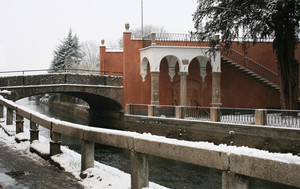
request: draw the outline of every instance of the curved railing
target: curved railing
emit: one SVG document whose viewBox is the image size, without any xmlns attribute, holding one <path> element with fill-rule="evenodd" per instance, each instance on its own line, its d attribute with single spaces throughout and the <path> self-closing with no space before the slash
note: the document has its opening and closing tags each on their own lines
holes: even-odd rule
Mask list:
<svg viewBox="0 0 300 189">
<path fill-rule="evenodd" d="M 149 172 L 148 155 L 152 155 L 165 158 L 207 167 L 223 171 L 222 176 L 222 181 L 224 185 L 229 184 L 229 188 L 233 188 L 237 180 L 242 188 L 248 188 L 249 181 L 247 177 L 254 177 L 293 186 L 300 187 L 300 180 L 299 175 L 300 163 L 296 156 L 289 155 L 290 161 L 286 161 L 288 157 L 284 154 L 272 154 L 265 151 L 238 149 L 237 147 L 223 146 L 218 146 L 211 143 L 199 142 L 193 142 L 170 139 L 163 137 L 139 134 L 133 132 L 129 132 L 97 128 L 56 120 L 27 109 L 12 102 L 0 97 L 0 118 L 3 118 L 3 106 L 7 108 L 6 121 L 7 125 L 13 125 L 13 111 L 16 111 L 16 130 L 23 132 L 23 118 L 30 120 L 30 141 L 38 140 L 39 132 L 37 124 L 51 130 L 50 155 L 55 155 L 61 153 L 60 147 L 62 135 L 72 136 L 81 140 L 81 172 L 94 166 L 94 147 L 96 143 L 107 145 L 119 148 L 129 149 L 131 154 L 131 184 L 132 188 L 141 188 L 149 186 Z"/>
</svg>

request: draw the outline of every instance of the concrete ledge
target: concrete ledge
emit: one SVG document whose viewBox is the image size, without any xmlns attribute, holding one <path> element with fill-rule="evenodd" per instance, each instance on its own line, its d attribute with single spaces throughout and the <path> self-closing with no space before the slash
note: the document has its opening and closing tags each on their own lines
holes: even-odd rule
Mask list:
<svg viewBox="0 0 300 189">
<path fill-rule="evenodd" d="M 121 148 L 129 149 L 133 149 L 133 137 L 115 134 L 106 133 L 94 131 L 84 131 L 82 139 L 88 141 L 97 143 L 111 146 Z"/>
<path fill-rule="evenodd" d="M 81 139 L 83 138 L 83 129 L 78 128 L 67 125 L 57 123 L 53 122 L 52 125 L 52 131 L 58 133 L 74 137 Z"/>
<path fill-rule="evenodd" d="M 0 103 L 7 108 L 14 110 L 16 110 L 16 107 L 18 107 L 13 104 L 15 103 L 12 103 L 8 102 L 8 100 L 1 100 Z"/>
<path fill-rule="evenodd" d="M 300 130 L 267 126 L 249 125 L 235 124 L 215 122 L 209 122 L 189 120 L 183 120 L 170 118 L 152 117 L 147 116 L 125 115 L 124 118 L 124 128 L 128 131 L 133 131 L 141 133 L 151 133 L 155 135 L 165 136 L 169 138 L 173 138 L 191 141 L 207 141 L 212 142 L 215 144 L 224 144 L 231 145 L 232 143 L 236 146 L 246 146 L 253 148 L 267 150 L 273 152 L 279 152 L 283 153 L 290 152 L 294 154 L 300 153 Z"/>
<path fill-rule="evenodd" d="M 230 171 L 241 175 L 245 175 L 249 177 L 253 177 L 274 182 L 275 181 L 287 185 L 293 186 L 300 187 L 300 164 L 293 164 L 267 159 L 260 158 L 258 157 L 254 157 L 243 155 L 230 154 Z"/>
<path fill-rule="evenodd" d="M 18 107 L 16 111 L 18 112 L 16 113 L 23 117 L 29 120 L 30 120 L 31 115 L 28 111 L 27 113 L 27 110 L 21 107 Z"/>
<path fill-rule="evenodd" d="M 31 121 L 48 129 L 51 130 L 51 122 L 49 122 L 49 118 L 47 121 L 47 118 L 44 118 L 37 115 L 32 114 L 31 117 L 30 121 Z"/>
<path fill-rule="evenodd" d="M 177 145 L 169 143 L 165 143 L 156 141 L 151 141 L 144 139 L 134 139 L 134 151 L 147 154 L 161 157 L 171 159 L 188 163 L 196 164 L 202 166 L 213 168 L 221 170 L 229 170 L 228 158 L 229 160 L 227 153 L 220 151 L 216 151 L 187 146 Z"/>
</svg>

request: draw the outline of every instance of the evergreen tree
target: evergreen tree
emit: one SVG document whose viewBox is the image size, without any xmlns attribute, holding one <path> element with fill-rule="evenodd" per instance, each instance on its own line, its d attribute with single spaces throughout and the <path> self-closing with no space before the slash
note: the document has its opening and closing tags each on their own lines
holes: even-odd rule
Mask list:
<svg viewBox="0 0 300 189">
<path fill-rule="evenodd" d="M 245 1 L 237 0 L 198 0 L 198 6 L 194 16 L 195 27 L 198 31 L 196 32 L 201 35 L 201 39 L 209 38 L 217 33 L 221 33 L 222 35 L 221 39 L 225 44 L 226 48 L 230 48 L 233 40 L 238 38 L 241 36 L 245 39 L 252 39 L 254 44 L 261 39 L 270 38 L 274 38 L 273 43 L 273 49 L 276 54 L 280 85 L 280 94 L 281 104 L 283 109 L 297 109 L 298 107 L 299 64 L 295 57 L 295 50 L 296 46 L 299 41 L 300 9 L 300 0 L 249 0 Z M 199 31 L 199 27 L 201 23 L 205 24 L 203 31 Z"/>
<path fill-rule="evenodd" d="M 60 69 L 74 69 L 78 66 L 84 55 L 83 54 L 80 49 L 78 37 L 76 35 L 72 36 L 72 30 L 70 29 L 68 35 L 55 50 L 53 59 L 51 63 L 51 69 L 59 70 Z"/>
</svg>

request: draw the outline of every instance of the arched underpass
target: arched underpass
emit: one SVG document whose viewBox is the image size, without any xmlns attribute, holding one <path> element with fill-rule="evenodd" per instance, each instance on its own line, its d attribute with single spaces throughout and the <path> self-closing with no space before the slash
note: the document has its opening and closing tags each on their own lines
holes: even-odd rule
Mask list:
<svg viewBox="0 0 300 189">
<path fill-rule="evenodd" d="M 122 77 L 96 76 L 69 74 L 57 74 L 55 75 L 49 74 L 47 75 L 6 77 L 0 78 L 1 82 L 0 89 L 10 91 L 3 96 L 14 101 L 24 98 L 41 94 L 52 94 L 50 93 L 66 94 L 86 101 L 90 105 L 89 114 L 90 125 L 92 125 L 110 128 L 123 129 L 122 119 L 124 114 L 123 109 L 123 94 Z M 61 77 L 64 79 L 56 79 Z"/>
</svg>

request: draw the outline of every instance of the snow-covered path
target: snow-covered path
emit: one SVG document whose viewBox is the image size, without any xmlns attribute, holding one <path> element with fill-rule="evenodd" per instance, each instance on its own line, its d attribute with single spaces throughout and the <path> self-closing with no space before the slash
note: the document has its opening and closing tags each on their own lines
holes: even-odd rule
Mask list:
<svg viewBox="0 0 300 189">
<path fill-rule="evenodd" d="M 41 184 L 42 188 L 44 183 L 46 188 L 50 188 L 46 186 L 49 184 L 57 184 L 57 186 L 53 185 L 54 188 L 61 188 L 65 182 L 63 179 L 66 178 L 71 181 L 78 181 L 73 185 L 67 186 L 64 188 L 80 188 L 80 183 L 84 188 L 119 189 L 130 189 L 131 187 L 130 174 L 124 172 L 112 167 L 96 162 L 94 168 L 87 169 L 85 173 L 87 177 L 83 180 L 80 176 L 80 168 L 81 155 L 65 146 L 63 146 L 62 149 L 63 153 L 52 157 L 52 159 L 63 167 L 67 173 L 63 173 L 66 174 L 71 173 L 74 178 L 57 175 L 57 176 L 47 176 L 50 180 L 41 182 L 35 181 L 33 184 Z M 18 162 L 17 159 L 27 158 L 35 164 L 41 165 L 45 169 L 53 169 L 57 172 L 62 172 L 52 166 L 46 161 L 41 158 L 37 155 L 32 153 L 29 151 L 30 145 L 29 141 L 19 143 L 15 142 L 15 136 L 9 136 L 4 132 L 3 127 L 7 131 L 11 133 L 15 133 L 15 126 L 5 124 L 3 119 L 0 119 L 0 124 L 3 128 L 0 128 L 0 151 L 3 151 L 0 154 L 0 187 L 9 188 L 13 186 L 13 188 L 26 188 L 28 184 L 30 188 L 36 188 L 31 186 L 38 186 L 36 185 L 29 185 L 31 184 L 29 179 L 20 181 L 9 176 L 4 173 L 8 172 L 6 166 L 1 166 L 1 160 L 4 154 L 6 159 L 11 159 L 17 164 L 23 164 L 23 162 Z M 49 153 L 49 140 L 41 135 L 39 141 L 36 141 L 30 146 L 43 153 Z M 25 128 L 25 132 L 16 136 L 23 139 L 29 139 L 29 131 Z M 165 187 L 150 182 L 149 188 L 154 189 L 164 189 Z M 38 173 L 35 174 L 39 175 L 44 174 L 45 171 L 43 171 L 33 165 Z M 4 151 L 11 151 L 14 155 L 6 156 Z M 33 174 L 26 174 L 23 178 L 25 178 Z M 56 177 L 59 177 L 63 180 L 57 180 Z M 27 162 L 28 167 L 30 167 Z M 39 177 L 34 177 L 33 179 Z"/>
</svg>

